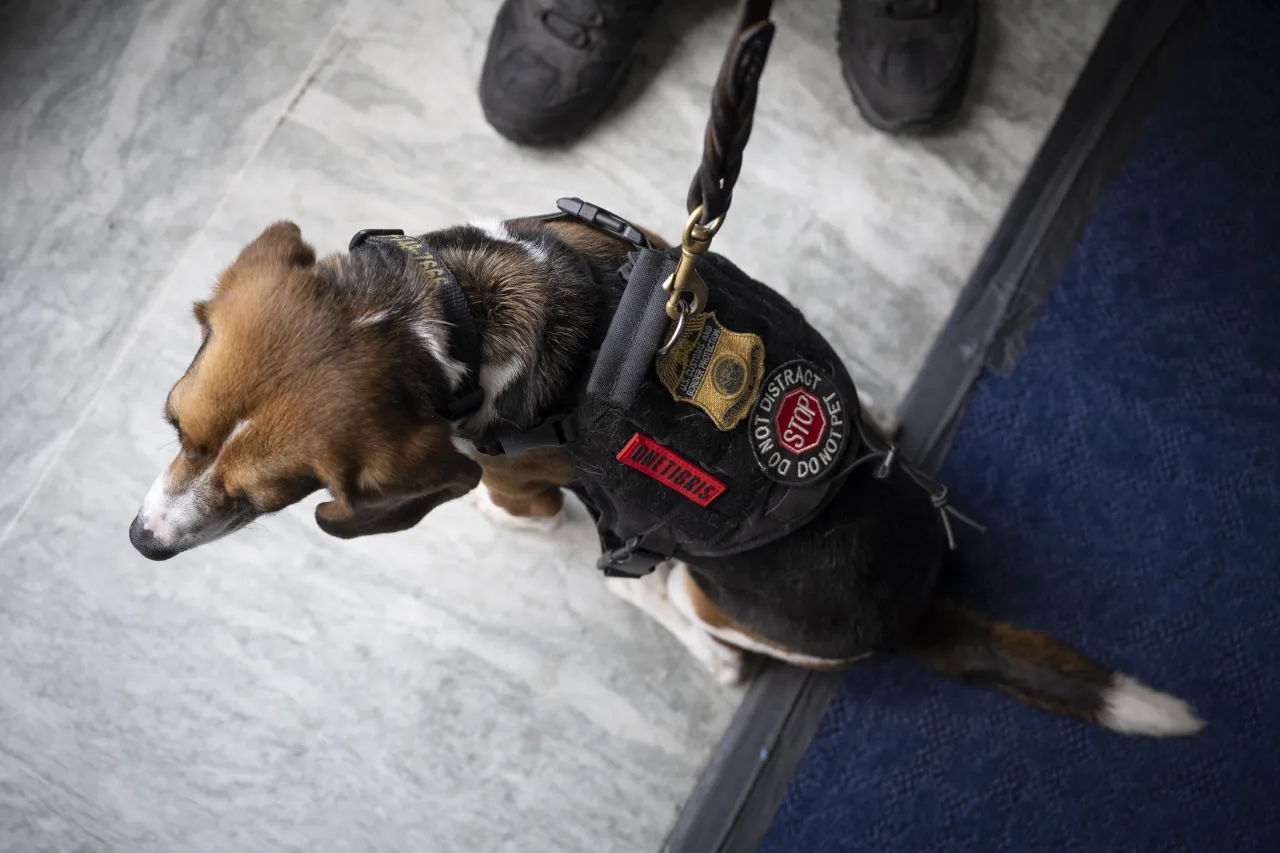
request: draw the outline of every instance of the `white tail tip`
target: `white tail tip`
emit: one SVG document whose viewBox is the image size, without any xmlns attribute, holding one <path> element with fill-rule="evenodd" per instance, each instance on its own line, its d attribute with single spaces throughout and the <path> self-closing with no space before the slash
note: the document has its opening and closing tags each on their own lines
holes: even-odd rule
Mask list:
<svg viewBox="0 0 1280 853">
<path fill-rule="evenodd" d="M 1112 679 L 1111 685 L 1103 693 L 1104 707 L 1098 718 L 1101 725 L 1120 733 L 1158 737 L 1187 736 L 1200 732 L 1206 725 L 1188 704 L 1175 696 L 1155 690 L 1135 679 L 1117 674 Z"/>
</svg>

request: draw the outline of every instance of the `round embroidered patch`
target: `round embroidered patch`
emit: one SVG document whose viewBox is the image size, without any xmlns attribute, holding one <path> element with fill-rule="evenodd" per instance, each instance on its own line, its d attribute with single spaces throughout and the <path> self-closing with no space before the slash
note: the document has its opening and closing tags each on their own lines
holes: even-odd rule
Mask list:
<svg viewBox="0 0 1280 853">
<path fill-rule="evenodd" d="M 751 446 L 756 459 L 767 478 L 788 485 L 804 485 L 817 482 L 834 472 L 847 444 L 848 432 L 843 398 L 833 381 L 807 361 L 797 360 L 780 365 L 765 377 L 760 396 L 750 413 Z"/>
<path fill-rule="evenodd" d="M 747 368 L 745 360 L 740 356 L 734 353 L 727 353 L 715 359 L 711 365 L 712 382 L 717 391 L 727 396 L 735 396 L 740 394 L 746 385 L 747 375 Z"/>
</svg>

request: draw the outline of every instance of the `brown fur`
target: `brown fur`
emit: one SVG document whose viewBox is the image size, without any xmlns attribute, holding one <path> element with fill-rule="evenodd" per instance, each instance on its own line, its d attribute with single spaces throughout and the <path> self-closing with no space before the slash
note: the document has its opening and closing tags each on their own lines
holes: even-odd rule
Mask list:
<svg viewBox="0 0 1280 853">
<path fill-rule="evenodd" d="M 347 264 L 346 255 L 318 261 L 295 223 L 278 221 L 248 246 L 220 277 L 212 298 L 194 307 L 206 339 L 191 366 L 168 395 L 166 415 L 179 431 L 182 449 L 168 469 L 169 482 L 180 489 L 213 467 L 212 512 L 225 513 L 242 501 L 259 513 L 279 510 L 323 486 L 333 498 L 316 509 L 317 521 L 325 531 L 344 537 L 406 529 L 433 507 L 470 490 L 483 478 L 494 502 L 516 516 L 548 517 L 563 507 L 562 488 L 574 479 L 568 453 L 561 449 L 539 450 L 520 457 L 484 459 L 483 469 L 453 447 L 445 419 L 407 411 L 384 381 L 385 365 L 400 357 L 386 336 L 360 333 L 358 321 L 375 307 L 322 298 L 321 267 Z M 447 248 L 440 253 L 467 296 L 489 361 L 501 363 L 539 349 L 544 342 L 534 336 L 547 315 L 546 282 L 519 245 L 491 242 L 482 248 Z M 539 223 L 594 262 L 615 267 L 625 255 L 627 245 L 579 222 Z M 426 301 L 417 307 L 428 321 L 441 321 Z M 250 425 L 223 449 L 228 438 L 241 423 Z"/>
<path fill-rule="evenodd" d="M 1058 715 L 1075 717 L 1095 724 L 1099 712 L 1098 695 L 1112 684 L 1113 673 L 1102 664 L 1046 634 L 989 621 L 962 607 L 945 601 L 935 602 L 923 622 L 921 632 L 903 649 L 910 656 L 943 675 L 999 691 L 1029 705 Z"/>
<path fill-rule="evenodd" d="M 541 343 L 530 336 L 540 327 L 550 309 L 545 300 L 546 279 L 530 264 L 524 251 L 518 246 L 507 244 L 491 244 L 482 249 L 442 249 L 439 254 L 454 274 L 472 306 L 478 335 L 484 340 L 488 360 L 500 363 L 522 356 Z M 492 310 L 499 304 L 502 311 Z"/>
<path fill-rule="evenodd" d="M 494 457 L 479 460 L 484 473 L 482 480 L 495 504 L 516 517 L 549 517 L 558 513 L 563 505 L 562 488 L 572 482 L 574 475 L 570 454 L 563 447 L 533 450 L 518 457 Z M 511 220 L 513 226 L 547 230 L 590 261 L 605 267 L 617 267 L 630 249 L 629 245 L 581 222 L 569 220 L 547 222 L 534 219 Z M 504 294 L 509 294 L 512 281 L 522 293 L 526 287 L 539 288 L 535 304 L 542 303 L 541 282 L 523 280 L 528 273 L 528 260 L 520 256 L 520 270 L 508 269 L 504 260 L 488 260 L 478 254 L 474 257 L 445 254 L 464 287 L 483 294 L 484 290 L 477 287 L 478 283 L 504 276 Z M 668 245 L 659 236 L 642 228 L 643 232 L 656 247 Z M 532 326 L 533 318 L 525 316 L 519 321 L 527 328 Z M 515 301 L 507 295 L 503 303 Z"/>
<path fill-rule="evenodd" d="M 556 515 L 562 508 L 564 499 L 562 488 L 574 480 L 574 472 L 570 455 L 562 448 L 536 448 L 518 456 L 482 458 L 480 465 L 483 470 L 482 480 L 489 492 L 493 503 L 516 517 L 548 517 Z"/>
<path fill-rule="evenodd" d="M 402 408 L 381 378 L 390 353 L 385 339 L 355 329 L 355 319 L 337 303 L 320 300 L 315 256 L 293 223 L 276 223 L 250 244 L 220 277 L 213 298 L 196 306 L 196 316 L 205 330 L 205 341 L 187 372 L 169 394 L 165 411 L 178 429 L 182 450 L 169 468 L 170 482 L 181 485 L 213 468 L 214 502 L 222 509 L 243 501 L 260 513 L 281 509 L 323 485 L 333 498 L 316 509 L 317 522 L 327 531 L 340 536 L 405 529 L 436 505 L 473 488 L 482 473 L 476 464 L 451 446 L 449 424 L 438 416 L 425 419 Z M 226 440 L 241 422 L 249 425 L 229 444 Z M 270 354 L 270 370 L 262 369 Z"/>
<path fill-rule="evenodd" d="M 628 248 L 617 239 L 584 223 L 573 220 L 561 220 L 546 222 L 529 219 L 512 220 L 513 224 L 525 227 L 536 227 L 548 230 L 583 254 L 607 263 L 616 259 L 620 247 Z M 658 235 L 642 227 L 638 228 L 656 248 L 664 249 L 668 247 L 668 243 Z"/>
</svg>

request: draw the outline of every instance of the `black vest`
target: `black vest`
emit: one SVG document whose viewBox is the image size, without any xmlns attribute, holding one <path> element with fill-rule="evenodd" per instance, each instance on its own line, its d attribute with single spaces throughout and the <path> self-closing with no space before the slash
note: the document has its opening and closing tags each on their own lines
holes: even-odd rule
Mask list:
<svg viewBox="0 0 1280 853">
<path fill-rule="evenodd" d="M 606 573 L 632 576 L 645 573 L 665 557 L 726 556 L 747 551 L 786 535 L 811 520 L 842 485 L 862 445 L 857 389 L 831 346 L 784 297 L 746 275 L 725 258 L 708 252 L 697 267 L 711 294 L 707 309 L 725 330 L 754 333 L 763 343 L 764 363 L 754 404 L 737 425 L 725 431 L 696 405 L 678 400 L 659 380 L 654 359 L 672 324 L 666 314 L 663 282 L 674 269 L 680 250 L 641 249 L 624 268 L 625 290 L 584 387 L 579 393 L 568 445 L 579 478 L 575 490 L 595 517 L 605 553 L 598 564 Z M 778 420 L 784 414 L 798 425 L 790 434 Z"/>
<path fill-rule="evenodd" d="M 622 292 L 613 315 L 600 318 L 605 330 L 567 409 L 529 428 L 502 426 L 478 443 L 483 452 L 515 454 L 537 446 L 564 445 L 572 455 L 577 481 L 570 486 L 595 518 L 603 552 L 596 565 L 608 575 L 641 577 L 666 558 L 724 557 L 752 550 L 798 530 L 827 506 L 855 468 L 871 463 L 877 477 L 888 477 L 895 464 L 921 487 L 921 498 L 936 507 L 952 549 L 955 545 L 948 512 L 981 529 L 947 505 L 947 490 L 899 456 L 897 448 L 866 431 L 855 386 L 835 351 L 789 301 L 715 253 L 704 253 L 696 269 L 710 290 L 706 310 L 690 320 L 676 376 L 670 359 L 658 360 L 659 350 L 672 331 L 663 284 L 676 268 L 681 249 L 655 250 L 639 230 L 617 216 L 577 199 L 559 199 L 560 212 L 543 218 L 572 217 L 638 246 L 616 279 Z M 714 385 L 716 401 L 739 401 L 708 413 L 703 392 Z M 722 339 L 740 345 L 721 349 Z M 739 344 L 751 335 L 750 351 Z"/>
</svg>

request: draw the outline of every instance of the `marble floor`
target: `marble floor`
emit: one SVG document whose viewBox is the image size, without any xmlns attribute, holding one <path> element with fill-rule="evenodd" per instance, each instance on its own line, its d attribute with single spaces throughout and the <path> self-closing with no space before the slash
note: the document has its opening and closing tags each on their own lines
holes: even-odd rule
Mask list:
<svg viewBox="0 0 1280 853">
<path fill-rule="evenodd" d="M 147 563 L 128 546 L 125 528 L 173 445 L 160 404 L 199 340 L 188 310 L 241 245 L 274 218 L 292 217 L 321 251 L 339 250 L 359 227 L 394 226 L 417 232 L 467 219 L 545 212 L 559 195 L 580 195 L 670 235 L 677 232 L 715 70 L 733 12 L 727 2 L 669 3 L 656 20 L 622 102 L 588 137 L 563 151 L 522 151 L 487 129 L 473 94 L 496 0 L 272 0 L 55 0 L 3 4 L 0 35 L 0 511 L 0 851 L 45 851 L 656 851 L 741 695 L 714 686 L 660 629 L 606 593 L 591 569 L 596 544 L 580 509 L 553 538 L 495 530 L 466 499 L 439 510 L 411 533 L 341 544 L 314 529 L 310 502 L 232 538 L 164 564 Z M 835 0 L 785 0 L 743 178 L 717 249 L 791 296 L 829 336 L 861 385 L 884 408 L 898 402 L 1104 24 L 1115 0 L 1017 0 L 988 4 L 972 98 L 953 133 L 928 139 L 890 140 L 861 125 L 844 89 L 834 51 Z"/>
</svg>

